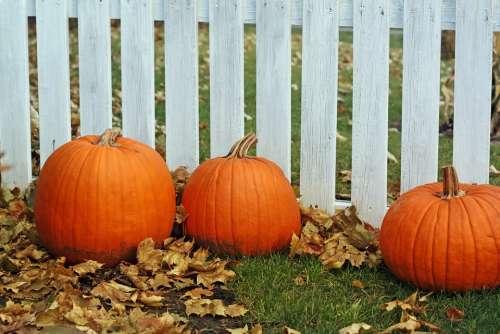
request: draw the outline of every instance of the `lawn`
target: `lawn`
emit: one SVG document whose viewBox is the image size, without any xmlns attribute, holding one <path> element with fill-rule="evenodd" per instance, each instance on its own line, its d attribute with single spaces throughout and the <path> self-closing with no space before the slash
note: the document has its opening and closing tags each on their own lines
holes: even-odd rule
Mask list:
<svg viewBox="0 0 500 334">
<path fill-rule="evenodd" d="M 398 321 L 399 312 L 382 312 L 379 305 L 397 298 L 402 300 L 416 290 L 412 287 L 398 281 L 382 266 L 376 269 L 347 267 L 341 270 L 325 270 L 316 258 L 306 256 L 292 259 L 284 252 L 267 257 L 239 259 L 239 264 L 235 266 L 236 278 L 229 286 L 234 292 L 236 300 L 246 305 L 250 311 L 244 320 L 250 323 L 262 323 L 266 333 L 281 333 L 285 325 L 306 333 L 331 333 L 354 322 L 366 322 L 381 330 Z M 500 330 L 500 288 L 490 291 L 451 294 L 447 293 L 436 293 L 429 297 L 428 309 L 423 318 L 440 326 L 446 332 L 473 333 L 494 333 Z M 393 198 L 399 190 L 401 126 L 402 82 L 402 36 L 394 33 L 391 37 L 391 47 L 389 113 L 389 150 L 396 159 L 388 162 L 388 192 Z M 337 140 L 337 171 L 351 170 L 352 66 L 352 35 L 348 32 L 341 32 L 339 80 L 338 131 L 346 140 Z M 301 30 L 293 30 L 292 39 L 292 183 L 297 185 L 299 179 L 301 56 Z M 202 161 L 209 158 L 210 119 L 209 115 L 209 63 L 208 30 L 206 25 L 200 25 L 199 71 L 200 103 L 200 156 Z M 255 131 L 256 58 L 255 45 L 255 27 L 246 27 L 245 35 L 245 131 Z M 164 93 L 164 56 L 162 26 L 156 26 L 156 65 L 156 116 L 160 127 L 165 124 L 164 101 L 169 92 Z M 114 122 L 120 126 L 120 90 L 119 27 L 115 22 L 112 36 L 113 70 Z M 439 166 L 452 162 L 452 137 L 448 132 L 440 135 L 439 150 Z M 75 29 L 72 27 L 72 87 L 77 87 L 78 74 Z M 450 306 L 463 310 L 465 315 L 462 321 L 452 322 L 447 318 L 446 311 Z M 350 184 L 338 176 L 336 193 L 348 196 L 350 192 Z M 491 145 L 491 163 L 500 168 L 500 145 Z M 453 69 L 453 60 L 442 62 L 442 77 L 449 77 Z M 78 103 L 77 88 L 72 88 L 72 97 L 76 110 Z M 354 280 L 361 280 L 365 288 L 356 288 L 351 285 Z M 500 185 L 500 177 L 491 177 L 491 184 Z M 159 135 L 158 146 L 164 145 L 164 138 Z M 296 279 L 300 275 L 303 283 L 297 284 Z"/>
</svg>

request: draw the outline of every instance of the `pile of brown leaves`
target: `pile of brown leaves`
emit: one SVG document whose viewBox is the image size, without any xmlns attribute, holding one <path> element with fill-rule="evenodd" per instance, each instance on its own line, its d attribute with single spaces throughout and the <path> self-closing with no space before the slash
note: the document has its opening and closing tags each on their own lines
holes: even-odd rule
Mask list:
<svg viewBox="0 0 500 334">
<path fill-rule="evenodd" d="M 382 258 L 379 248 L 379 231 L 363 221 L 357 216 L 355 207 L 350 207 L 332 216 L 328 214 L 323 210 L 311 207 L 309 208 L 301 207 L 303 228 L 300 236 L 293 235 L 291 242 L 289 256 L 293 257 L 297 255 L 311 254 L 319 257 L 322 264 L 329 269 L 337 269 L 341 268 L 348 262 L 355 267 L 361 267 L 364 263 L 370 267 L 374 267 L 381 263 Z"/>
<path fill-rule="evenodd" d="M 210 256 L 207 250 L 194 247 L 194 241 L 168 238 L 160 249 L 156 248 L 152 239 L 146 239 L 138 247 L 136 264 L 122 263 L 114 268 L 104 268 L 100 263 L 90 261 L 72 266 L 67 265 L 64 258 L 54 258 L 41 246 L 33 222 L 33 212 L 27 204 L 29 192 L 23 193 L 17 189 L 12 190 L 2 189 L 0 199 L 0 333 L 18 332 L 29 333 L 41 330 L 52 333 L 94 333 L 109 332 L 132 333 L 189 333 L 203 328 L 222 333 L 228 328 L 236 328 L 245 333 L 240 317 L 248 311 L 242 306 L 233 303 L 234 297 L 224 285 L 236 275 L 228 266 L 230 261 Z M 254 326 L 251 333 L 259 334 L 259 326 Z"/>
<path fill-rule="evenodd" d="M 400 310 L 401 314 L 399 323 L 392 325 L 381 331 L 376 331 L 374 326 L 364 323 L 355 323 L 340 330 L 339 329 L 339 334 L 349 334 L 372 333 L 386 334 L 403 332 L 406 333 L 416 333 L 417 330 L 420 333 L 435 333 L 440 332 L 440 328 L 432 323 L 419 319 L 417 319 L 426 313 L 426 303 L 430 294 L 419 296 L 417 292 L 415 292 L 403 301 L 395 300 L 381 305 L 381 309 L 384 311 L 389 312 Z M 424 328 L 428 332 L 423 332 Z"/>
</svg>

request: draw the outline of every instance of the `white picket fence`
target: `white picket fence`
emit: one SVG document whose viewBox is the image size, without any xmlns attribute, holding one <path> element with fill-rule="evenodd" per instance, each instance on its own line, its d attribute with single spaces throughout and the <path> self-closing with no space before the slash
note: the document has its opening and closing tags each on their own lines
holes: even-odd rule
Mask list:
<svg viewBox="0 0 500 334">
<path fill-rule="evenodd" d="M 343 202 L 335 201 L 335 172 L 339 27 L 353 27 L 354 69 L 353 89 L 352 198 L 364 218 L 378 226 L 386 209 L 387 177 L 389 50 L 390 28 L 402 28 L 404 37 L 403 106 L 401 180 L 402 190 L 437 179 L 438 166 L 438 127 L 440 72 L 440 42 L 442 29 L 456 29 L 456 59 L 454 141 L 453 161 L 463 181 L 487 183 L 490 148 L 489 138 L 492 32 L 500 29 L 500 0 L 491 0 L 168 0 L 0 0 L 0 147 L 8 154 L 5 162 L 16 167 L 2 177 L 4 184 L 23 187 L 31 181 L 29 95 L 27 17 L 36 15 L 40 128 L 40 150 L 42 163 L 60 145 L 70 140 L 70 94 L 68 48 L 68 17 L 78 17 L 81 134 L 98 133 L 111 125 L 111 70 L 110 19 L 121 19 L 122 97 L 123 129 L 125 134 L 154 146 L 154 20 L 165 21 L 167 158 L 170 168 L 186 164 L 191 170 L 199 164 L 198 99 L 198 22 L 210 22 L 210 64 L 211 156 L 223 155 L 244 130 L 244 24 L 257 24 L 257 117 L 258 153 L 279 163 L 288 177 L 291 169 L 291 25 L 302 26 L 303 39 L 301 139 L 301 164 L 300 183 L 303 202 L 332 210 Z"/>
</svg>

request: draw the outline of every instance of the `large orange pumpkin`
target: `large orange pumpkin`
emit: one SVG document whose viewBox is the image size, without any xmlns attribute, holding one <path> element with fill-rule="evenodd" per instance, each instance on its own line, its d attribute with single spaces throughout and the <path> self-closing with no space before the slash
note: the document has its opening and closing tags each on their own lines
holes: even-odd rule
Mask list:
<svg viewBox="0 0 500 334">
<path fill-rule="evenodd" d="M 486 287 L 494 287 L 500 285 L 500 188 L 491 185 L 459 184 L 454 168 L 449 166 L 443 168 L 443 184 L 437 183 L 420 186 L 403 194 L 391 207 L 385 217 L 381 228 L 380 245 L 386 265 L 398 277 L 423 289 L 461 291 Z"/>
<path fill-rule="evenodd" d="M 292 188 L 282 171 L 275 163 L 264 158 L 247 156 L 247 151 L 256 141 L 255 134 L 249 134 L 235 144 L 227 156 L 216 158 L 206 161 L 198 167 L 192 175 L 184 191 L 182 203 L 188 215 L 186 223 L 186 232 L 202 246 L 207 247 L 218 253 L 252 255 L 262 255 L 278 250 L 288 245 L 293 233 L 300 234 L 300 210 Z"/>
<path fill-rule="evenodd" d="M 67 257 L 68 262 L 73 263 L 91 259 L 113 266 L 121 260 L 134 261 L 136 247 L 141 240 L 151 236 L 157 243 L 169 236 L 172 228 L 175 211 L 175 194 L 172 180 L 165 162 L 158 153 L 146 145 L 131 139 L 121 137 L 116 130 L 107 130 L 102 136 L 85 136 L 72 141 L 60 147 L 47 160 L 41 172 L 37 186 L 35 202 L 35 213 L 36 225 L 43 243 L 54 255 Z"/>
</svg>

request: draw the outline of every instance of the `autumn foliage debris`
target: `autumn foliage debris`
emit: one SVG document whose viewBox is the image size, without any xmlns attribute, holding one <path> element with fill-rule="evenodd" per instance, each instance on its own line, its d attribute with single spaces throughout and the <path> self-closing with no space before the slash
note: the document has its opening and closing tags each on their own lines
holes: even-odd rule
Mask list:
<svg viewBox="0 0 500 334">
<path fill-rule="evenodd" d="M 289 257 L 308 254 L 318 256 L 322 264 L 329 269 L 341 269 L 347 262 L 356 267 L 361 267 L 364 263 L 370 267 L 375 267 L 380 264 L 382 259 L 378 244 L 379 231 L 361 220 L 357 215 L 355 207 L 350 207 L 334 215 L 329 215 L 323 210 L 317 208 L 307 207 L 301 207 L 303 229 L 300 236 L 293 235 L 291 243 Z"/>
<path fill-rule="evenodd" d="M 60 327 L 71 327 L 86 333 L 117 332 L 126 333 L 189 333 L 197 328 L 191 324 L 192 319 L 207 316 L 220 318 L 217 322 L 218 329 L 242 326 L 241 320 L 230 320 L 244 315 L 247 311 L 245 307 L 234 303 L 231 293 L 223 286 L 236 275 L 229 267 L 230 261 L 210 256 L 207 250 L 195 247 L 194 242 L 183 239 L 167 238 L 162 245 L 155 245 L 152 239 L 145 239 L 138 247 L 136 264 L 123 262 L 115 268 L 105 268 L 99 262 L 89 261 L 72 266 L 66 265 L 64 258 L 54 258 L 41 246 L 33 222 L 33 212 L 27 203 L 30 195 L 17 189 L 12 190 L 2 189 L 0 196 L 0 317 L 0 333 L 19 331 L 28 332 L 43 328 L 54 332 Z"/>
</svg>

